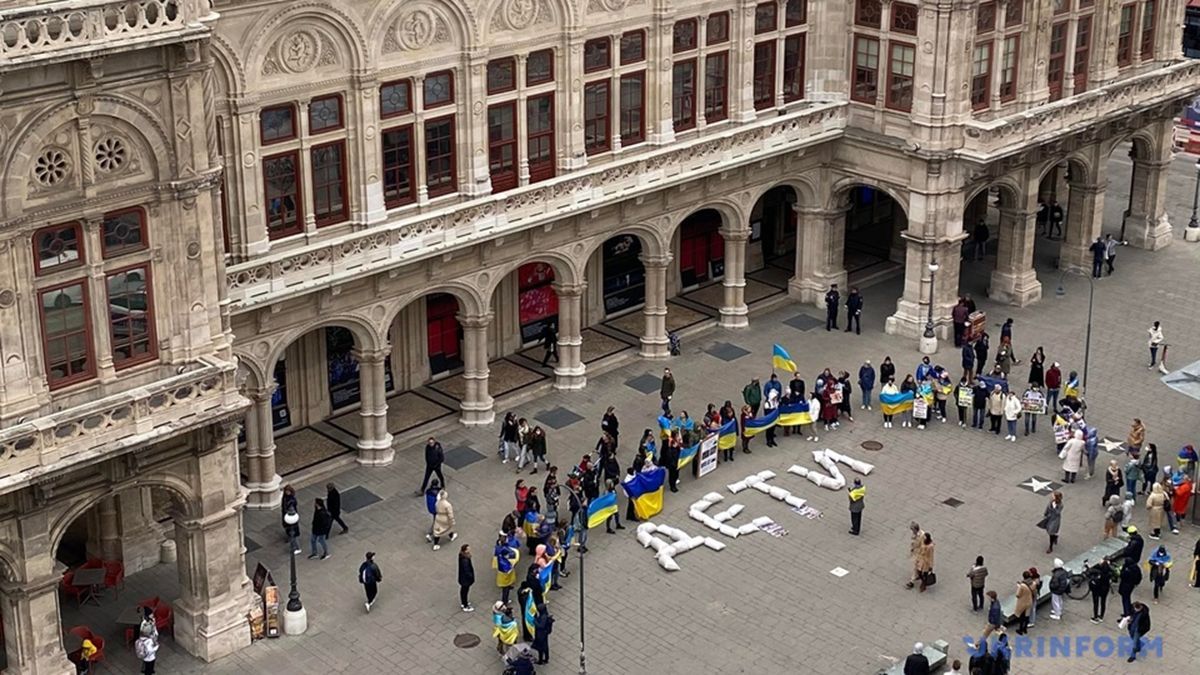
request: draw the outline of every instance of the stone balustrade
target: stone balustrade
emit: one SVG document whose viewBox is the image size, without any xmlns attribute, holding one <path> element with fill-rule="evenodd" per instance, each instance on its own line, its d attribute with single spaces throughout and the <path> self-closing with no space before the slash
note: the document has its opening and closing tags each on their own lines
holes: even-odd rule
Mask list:
<svg viewBox="0 0 1200 675">
<path fill-rule="evenodd" d="M 0 67 L 25 65 L 69 58 L 87 58 L 115 48 L 127 49 L 154 45 L 158 41 L 175 41 L 193 31 L 204 33 L 209 29 L 198 21 L 211 15 L 208 0 L 68 0 L 45 4 L 30 4 L 10 9 L 0 9 Z"/>
<path fill-rule="evenodd" d="M 1200 77 L 1200 60 L 1186 60 L 1132 76 L 1074 96 L 1018 113 L 991 120 L 973 120 L 965 124 L 962 147 L 956 154 L 962 158 L 984 162 L 1020 149 L 1070 135 L 1101 120 L 1129 111 L 1149 108 L 1190 98 L 1194 93 Z"/>
<path fill-rule="evenodd" d="M 42 474 L 94 458 L 98 454 L 142 445 L 236 412 L 244 407 L 245 401 L 236 390 L 234 363 L 202 359 L 188 367 L 185 371 L 140 387 L 11 426 L 0 431 L 0 492 Z"/>
<path fill-rule="evenodd" d="M 235 313 L 436 255 L 482 240 L 521 230 L 697 178 L 828 141 L 840 135 L 846 123 L 847 103 L 822 103 L 792 112 L 591 167 L 533 185 L 391 221 L 368 230 L 318 242 L 298 249 L 266 255 L 228 268 L 227 279 L 230 299 Z"/>
</svg>

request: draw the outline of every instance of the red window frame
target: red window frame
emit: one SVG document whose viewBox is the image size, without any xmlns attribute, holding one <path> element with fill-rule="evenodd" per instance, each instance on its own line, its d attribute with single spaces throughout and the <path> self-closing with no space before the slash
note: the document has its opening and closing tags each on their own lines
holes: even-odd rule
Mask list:
<svg viewBox="0 0 1200 675">
<path fill-rule="evenodd" d="M 343 97 L 339 93 L 313 98 L 308 107 L 308 121 L 309 125 L 308 132 L 312 134 L 326 133 L 344 128 L 345 113 Z M 337 120 L 333 125 L 323 127 L 319 129 L 315 128 L 313 112 L 314 103 L 332 100 L 336 101 L 337 107 Z"/>
<path fill-rule="evenodd" d="M 337 224 L 346 221 L 349 214 L 348 162 L 345 139 L 313 146 L 310 150 L 310 168 L 312 179 L 315 224 L 318 228 Z M 319 179 L 317 160 L 319 153 L 336 149 L 337 153 L 336 167 L 337 171 L 335 178 L 328 180 Z M 318 197 L 325 197 L 328 204 L 332 204 L 335 190 L 340 190 L 340 209 L 324 211 L 318 206 Z"/>
<path fill-rule="evenodd" d="M 266 216 L 266 223 L 269 239 L 273 240 L 297 234 L 303 231 L 304 225 L 304 202 L 303 187 L 301 178 L 303 170 L 301 164 L 299 150 L 292 150 L 263 158 L 263 167 L 264 195 L 267 203 Z M 293 170 L 292 183 L 293 191 L 280 193 L 280 197 L 292 196 L 293 201 L 295 223 L 291 226 L 272 229 L 271 220 L 270 195 L 271 191 L 270 182 L 266 169 L 269 163 L 286 158 L 291 159 Z"/>
<path fill-rule="evenodd" d="M 672 35 L 672 47 L 673 53 L 679 53 L 693 50 L 697 48 L 699 44 L 698 35 L 698 21 L 694 18 L 677 21 L 674 25 Z"/>
<path fill-rule="evenodd" d="M 1090 62 L 1090 47 L 1092 31 L 1092 15 L 1078 18 L 1076 30 L 1076 36 L 1074 70 L 1074 94 L 1086 92 L 1088 81 L 1088 74 Z"/>
<path fill-rule="evenodd" d="M 785 8 L 785 27 L 789 28 L 805 24 L 807 20 L 807 0 L 787 0 Z"/>
<path fill-rule="evenodd" d="M 392 208 L 413 202 L 415 198 L 414 130 L 412 123 L 383 129 L 381 133 L 381 153 L 383 184 L 385 207 Z M 388 137 L 393 134 L 402 134 L 401 138 L 405 139 L 403 146 L 407 148 L 407 161 L 400 161 L 401 144 L 397 143 L 390 148 L 388 146 Z M 403 193 L 399 187 L 399 177 L 404 178 L 408 189 Z M 396 187 L 389 194 L 389 184 Z"/>
<path fill-rule="evenodd" d="M 973 110 L 979 110 L 988 108 L 990 104 L 994 51 L 994 44 L 990 41 L 984 41 L 975 44 L 972 50 L 971 67 L 971 80 L 970 97 Z M 976 64 L 977 54 L 980 49 L 984 49 L 987 53 L 983 73 L 976 73 Z"/>
<path fill-rule="evenodd" d="M 729 22 L 730 20 L 728 12 L 719 12 L 708 15 L 706 27 L 706 45 L 712 45 L 724 43 L 729 40 Z"/>
<path fill-rule="evenodd" d="M 34 232 L 31 242 L 36 277 L 45 273 L 51 273 L 74 268 L 82 266 L 86 262 L 85 247 L 81 222 L 73 221 L 40 228 Z M 46 232 L 68 230 L 73 230 L 75 234 L 76 249 L 78 253 L 77 260 L 55 264 L 47 268 L 42 268 L 40 240 L 42 234 Z"/>
<path fill-rule="evenodd" d="M 624 65 L 645 61 L 646 56 L 646 32 L 643 30 L 627 31 L 621 35 L 619 47 L 619 64 Z M 634 46 L 636 43 L 636 51 Z"/>
<path fill-rule="evenodd" d="M 716 53 L 711 53 L 705 56 L 705 83 L 704 98 L 706 123 L 713 123 L 727 119 L 728 115 L 728 50 Z M 709 66 L 719 64 L 715 73 Z"/>
<path fill-rule="evenodd" d="M 517 87 L 517 68 L 515 56 L 490 60 L 487 64 L 485 80 L 488 94 L 496 94 L 514 91 Z M 501 84 L 493 85 L 494 67 L 498 73 L 501 68 L 507 68 L 510 74 L 510 83 L 506 86 Z"/>
<path fill-rule="evenodd" d="M 105 297 L 109 306 L 108 321 L 110 336 L 110 347 L 113 359 L 114 369 L 119 370 L 157 359 L 157 347 L 151 265 L 149 261 L 145 261 L 107 272 L 105 276 Z M 146 307 L 144 311 L 144 318 L 146 326 L 144 339 L 147 345 L 147 352 L 136 356 L 121 358 L 117 356 L 118 345 L 129 347 L 132 354 L 133 346 L 143 341 L 143 339 L 118 338 L 115 332 L 115 326 L 122 322 L 132 324 L 132 317 L 114 322 L 111 311 L 113 297 L 108 282 L 111 277 L 129 272 L 140 268 L 145 274 L 143 281 L 146 299 Z"/>
<path fill-rule="evenodd" d="M 1063 85 L 1065 77 L 1065 61 L 1067 50 L 1067 41 L 1069 21 L 1065 20 L 1052 24 L 1049 42 L 1049 51 L 1047 65 L 1047 81 L 1051 101 L 1055 101 L 1061 98 Z"/>
<path fill-rule="evenodd" d="M 696 59 L 692 58 L 676 62 L 672 68 L 672 119 L 675 131 L 682 131 L 692 129 L 696 124 L 697 82 Z"/>
<path fill-rule="evenodd" d="M 753 56 L 753 76 L 752 80 L 753 92 L 753 103 L 756 110 L 768 109 L 775 106 L 776 84 L 775 78 L 776 56 L 776 44 L 773 39 L 755 44 Z"/>
<path fill-rule="evenodd" d="M 526 133 L 527 159 L 531 184 L 553 177 L 556 172 L 555 141 L 555 95 L 551 93 L 529 97 L 526 102 Z M 536 130 L 532 121 L 540 114 L 536 107 L 543 102 L 548 102 L 547 126 Z M 535 148 L 545 148 L 545 152 L 535 152 Z M 542 154 L 546 155 L 546 159 L 535 159 Z"/>
<path fill-rule="evenodd" d="M 870 104 L 874 104 L 878 96 L 880 51 L 880 41 L 875 37 L 863 35 L 855 35 L 853 59 L 853 77 L 851 93 L 852 100 Z M 868 54 L 858 47 L 865 44 L 874 44 L 875 50 L 873 56 L 875 62 L 874 66 L 868 66 L 862 62 Z"/>
<path fill-rule="evenodd" d="M 295 104 L 288 103 L 283 105 L 273 106 L 262 109 L 259 114 L 260 138 L 260 143 L 265 146 L 297 139 L 299 131 Z M 273 138 L 268 139 L 263 117 L 267 112 L 283 111 L 284 109 L 288 112 L 290 119 L 290 124 L 291 130 L 290 135 Z"/>
<path fill-rule="evenodd" d="M 1018 79 L 1019 79 L 1020 35 L 1012 35 L 1004 38 L 999 71 L 1000 75 L 1000 95 L 1001 101 L 1007 102 L 1015 99 Z M 1012 53 L 1012 67 L 1008 66 L 1010 41 L 1013 46 Z M 1007 79 L 1011 72 L 1012 80 Z"/>
<path fill-rule="evenodd" d="M 104 214 L 100 234 L 102 259 L 108 259 L 135 252 L 145 250 L 148 246 L 148 229 L 146 225 L 146 211 L 141 207 L 132 207 Z M 105 230 L 106 223 L 110 220 L 132 213 L 138 215 L 138 227 L 140 234 L 140 243 L 135 245 L 115 246 L 109 247 Z"/>
<path fill-rule="evenodd" d="M 428 110 L 454 104 L 456 95 L 455 83 L 455 79 L 453 70 L 442 70 L 427 74 L 423 82 L 422 93 L 422 101 L 424 109 Z M 432 79 L 444 77 L 448 80 L 448 89 L 447 98 L 441 101 L 437 101 L 431 104 L 428 99 L 428 86 Z"/>
<path fill-rule="evenodd" d="M 619 129 L 623 147 L 643 142 L 645 138 L 645 102 L 646 70 L 622 75 L 620 79 L 619 104 Z M 638 97 L 636 105 L 631 105 L 625 96 L 627 82 L 637 82 Z"/>
<path fill-rule="evenodd" d="M 857 0 L 855 10 L 855 24 L 862 26 L 876 28 L 880 28 L 882 20 L 882 4 L 881 0 Z"/>
<path fill-rule="evenodd" d="M 553 82 L 555 77 L 555 68 L 554 53 L 553 49 L 544 49 L 532 52 L 528 55 L 526 63 L 526 86 L 534 86 L 546 83 Z M 528 64 L 535 59 L 545 59 L 549 67 L 546 75 L 539 77 L 533 76 Z"/>
<path fill-rule="evenodd" d="M 434 197 L 453 193 L 458 190 L 457 181 L 457 169 L 455 119 L 454 115 L 441 117 L 424 121 L 425 145 L 426 186 L 429 197 Z M 430 146 L 431 129 L 444 125 L 448 130 L 446 137 L 446 152 L 431 153 Z M 434 161 L 448 160 L 447 170 L 435 173 L 431 169 Z M 438 185 L 431 184 L 435 175 L 439 177 Z"/>
<path fill-rule="evenodd" d="M 1117 63 L 1119 67 L 1129 66 L 1132 61 L 1132 40 L 1136 3 L 1121 5 L 1118 17 L 1118 32 Z"/>
<path fill-rule="evenodd" d="M 501 192 L 514 188 L 518 183 L 518 160 L 517 113 L 515 100 L 489 106 L 487 112 L 488 165 L 493 192 Z M 507 114 L 507 135 L 505 135 L 505 124 L 493 124 L 493 114 Z M 506 150 L 508 157 L 504 157 Z"/>
<path fill-rule="evenodd" d="M 598 80 L 584 84 L 584 131 L 585 151 L 587 155 L 610 151 L 611 147 L 611 88 L 609 80 Z M 592 130 L 591 136 L 596 137 L 602 134 L 595 133 L 602 128 L 603 142 L 588 142 L 589 130 Z M 595 100 L 597 96 L 602 96 L 603 105 L 595 105 L 589 106 L 589 98 Z"/>
<path fill-rule="evenodd" d="M 896 32 L 908 35 L 917 35 L 918 25 L 919 10 L 915 4 L 899 2 L 893 2 L 891 8 L 891 29 Z"/>
<path fill-rule="evenodd" d="M 1158 10 L 1158 3 L 1154 0 L 1145 0 L 1142 6 L 1141 29 L 1140 58 L 1144 61 L 1153 59 L 1154 53 L 1154 40 L 1155 36 Z"/>
<path fill-rule="evenodd" d="M 412 84 L 411 80 L 406 79 L 383 83 L 380 87 L 379 93 L 380 101 L 380 115 L 381 119 L 386 119 L 411 113 L 413 109 L 413 97 Z M 384 112 L 385 89 L 396 87 L 402 88 L 405 93 L 405 108 Z"/>
<path fill-rule="evenodd" d="M 805 94 L 806 38 L 806 34 L 801 33 L 788 36 L 784 39 L 783 92 L 785 103 L 803 99 Z"/>
<path fill-rule="evenodd" d="M 778 30 L 778 1 L 772 0 L 773 1 L 760 3 L 755 7 L 754 20 L 754 31 L 755 35 L 760 35 Z"/>
<path fill-rule="evenodd" d="M 915 65 L 915 45 L 894 41 L 889 43 L 888 68 L 888 84 L 886 94 L 886 107 L 904 112 L 911 111 L 914 85 Z M 912 75 L 897 74 L 895 71 L 897 51 L 907 49 L 912 56 L 911 64 L 913 71 Z M 896 91 L 907 81 L 907 100 L 903 99 Z"/>
<path fill-rule="evenodd" d="M 95 373 L 95 354 L 92 323 L 90 313 L 90 299 L 87 279 L 80 278 L 38 290 L 38 314 L 41 333 L 43 360 L 48 387 L 52 390 L 92 378 Z M 71 330 L 51 335 L 47 326 L 44 295 L 74 286 L 79 286 L 81 291 L 83 323 L 80 330 Z M 71 360 L 67 358 L 67 375 L 57 378 L 53 377 L 53 364 L 50 360 L 50 351 L 49 346 L 52 340 L 60 340 L 65 343 L 70 337 L 79 334 L 83 334 L 84 353 L 87 365 L 83 370 L 72 372 L 69 366 Z"/>
<path fill-rule="evenodd" d="M 612 63 L 612 50 L 611 41 L 608 37 L 591 39 L 585 42 L 583 50 L 584 60 L 584 73 L 592 73 L 610 68 Z M 595 60 L 589 63 L 589 50 L 596 50 L 592 52 L 598 56 L 602 56 L 602 60 Z"/>
</svg>

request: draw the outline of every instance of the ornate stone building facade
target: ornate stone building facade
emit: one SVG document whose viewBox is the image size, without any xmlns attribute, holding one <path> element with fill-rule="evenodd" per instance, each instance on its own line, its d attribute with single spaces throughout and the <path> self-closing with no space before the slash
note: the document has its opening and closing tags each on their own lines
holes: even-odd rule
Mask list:
<svg viewBox="0 0 1200 675">
<path fill-rule="evenodd" d="M 719 287 L 719 324 L 731 330 L 748 325 L 747 279 L 762 267 L 787 269 L 787 292 L 799 302 L 817 303 L 830 283 L 843 284 L 864 258 L 897 266 L 905 287 L 886 328 L 899 335 L 919 335 L 931 305 L 938 333 L 948 332 L 962 242 L 980 217 L 998 223 L 997 261 L 988 292 L 1017 305 L 1042 296 L 1032 261 L 1039 201 L 1066 207 L 1062 263 L 1081 266 L 1100 228 L 1109 154 L 1129 142 L 1135 169 L 1125 229 L 1129 243 L 1154 250 L 1172 241 L 1163 202 L 1174 115 L 1200 88 L 1200 65 L 1179 56 L 1184 0 L 418 0 L 368 1 L 82 0 L 32 5 L 0 1 L 0 147 L 5 151 L 0 199 L 0 463 L 4 620 L 10 664 L 20 673 L 62 672 L 52 554 L 70 520 L 87 512 L 100 541 L 137 558 L 154 485 L 173 494 L 182 586 L 180 641 L 200 656 L 217 657 L 245 642 L 243 553 L 238 509 L 279 505 L 275 435 L 358 407 L 357 461 L 384 466 L 394 458 L 387 397 L 449 373 L 461 379 L 461 421 L 474 426 L 493 422 L 488 361 L 520 350 L 552 322 L 560 350 L 553 386 L 568 390 L 585 387 L 584 329 L 633 311 L 644 359 L 668 356 L 669 299 L 692 288 Z M 929 262 L 942 265 L 931 292 Z"/>
</svg>

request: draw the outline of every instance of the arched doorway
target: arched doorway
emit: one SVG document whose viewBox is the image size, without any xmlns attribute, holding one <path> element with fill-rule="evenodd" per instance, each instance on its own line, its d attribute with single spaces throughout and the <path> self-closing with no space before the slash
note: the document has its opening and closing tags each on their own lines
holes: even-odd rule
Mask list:
<svg viewBox="0 0 1200 675">
<path fill-rule="evenodd" d="M 496 381 L 511 385 L 493 395 L 499 395 L 533 382 L 552 373 L 556 387 L 567 389 L 582 388 L 584 381 L 580 350 L 582 343 L 582 288 L 568 262 L 553 256 L 543 256 L 521 262 L 495 286 L 491 303 L 495 316 L 489 335 L 489 357 L 499 359 L 490 370 L 503 369 L 493 375 Z"/>
<path fill-rule="evenodd" d="M 770 189 L 757 201 L 750 215 L 750 235 L 747 265 L 748 271 L 755 271 L 770 266 L 776 266 L 790 272 L 794 270 L 794 254 L 797 226 L 797 216 L 795 208 L 798 199 L 795 189 L 787 185 L 781 185 Z"/>
<path fill-rule="evenodd" d="M 1033 198 L 1034 183 L 1027 180 L 1024 194 L 1008 182 L 996 183 L 978 190 L 964 208 L 962 263 L 959 270 L 959 296 L 973 300 L 986 296 L 1003 303 L 1024 306 L 1041 299 L 1041 287 L 1036 271 L 1038 267 L 1053 268 L 1058 251 L 1058 242 L 1039 236 L 1041 228 L 1038 224 L 1042 219 L 1049 220 L 1050 206 L 1039 209 Z"/>
<path fill-rule="evenodd" d="M 902 206 L 885 190 L 865 185 L 855 185 L 848 190 L 845 218 L 845 243 L 844 266 L 848 274 L 886 262 L 903 263 L 905 255 L 905 248 L 899 233 L 908 227 L 907 217 Z"/>
<path fill-rule="evenodd" d="M 598 250 L 600 271 L 601 287 L 602 318 L 609 319 L 642 308 L 645 303 L 645 268 L 642 261 L 643 245 L 640 237 L 633 234 L 620 234 L 606 240 Z"/>
<path fill-rule="evenodd" d="M 681 222 L 678 229 L 678 260 L 679 288 L 682 293 L 707 283 L 721 279 L 724 275 L 725 243 L 720 231 L 724 221 L 720 212 L 714 209 L 703 209 L 690 215 Z"/>
</svg>

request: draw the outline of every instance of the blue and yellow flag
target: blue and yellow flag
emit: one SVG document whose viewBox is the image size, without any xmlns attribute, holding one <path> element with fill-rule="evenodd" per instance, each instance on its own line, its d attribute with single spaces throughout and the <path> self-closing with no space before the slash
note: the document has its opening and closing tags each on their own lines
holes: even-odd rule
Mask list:
<svg viewBox="0 0 1200 675">
<path fill-rule="evenodd" d="M 892 393 L 883 392 L 880 396 L 880 405 L 882 413 L 886 415 L 894 415 L 913 408 L 914 394 L 911 390 L 902 392 Z"/>
<path fill-rule="evenodd" d="M 677 468 L 681 470 L 691 462 L 698 454 L 702 442 L 699 442 L 690 447 L 681 449 L 679 459 L 677 463 Z"/>
<path fill-rule="evenodd" d="M 602 524 L 610 517 L 618 513 L 617 500 L 615 492 L 610 492 L 599 496 L 590 502 L 588 508 L 588 514 L 587 527 L 590 529 Z"/>
<path fill-rule="evenodd" d="M 775 426 L 778 422 L 780 411 L 776 408 L 762 417 L 755 418 L 746 420 L 743 431 L 746 436 L 753 437 Z"/>
<path fill-rule="evenodd" d="M 737 445 L 738 427 L 736 420 L 730 420 L 722 425 L 719 430 L 718 448 L 724 450 L 733 448 Z"/>
<path fill-rule="evenodd" d="M 657 466 L 654 470 L 635 473 L 633 478 L 621 484 L 622 488 L 633 503 L 635 513 L 639 519 L 646 520 L 661 512 L 663 507 L 663 497 L 666 480 L 666 468 Z"/>
<path fill-rule="evenodd" d="M 803 401 L 783 404 L 779 407 L 778 424 L 785 426 L 795 426 L 809 424 L 813 423 L 814 419 L 808 401 Z"/>
<path fill-rule="evenodd" d="M 673 424 L 673 420 L 665 415 L 660 415 L 657 420 L 661 434 L 665 437 L 669 437 Z"/>
<path fill-rule="evenodd" d="M 772 361 L 775 368 L 782 370 L 788 373 L 794 373 L 798 371 L 798 367 L 784 348 L 778 344 L 774 344 Z"/>
<path fill-rule="evenodd" d="M 549 591 L 552 585 L 554 561 L 538 570 L 538 578 L 544 593 Z"/>
<path fill-rule="evenodd" d="M 536 631 L 535 626 L 538 613 L 537 607 L 534 601 L 533 592 L 525 592 L 523 617 L 525 628 L 531 638 L 536 637 Z"/>
<path fill-rule="evenodd" d="M 493 637 L 499 638 L 499 641 L 506 645 L 513 645 L 517 641 L 518 635 L 518 629 L 516 621 L 507 617 L 504 614 L 493 612 Z"/>
</svg>

